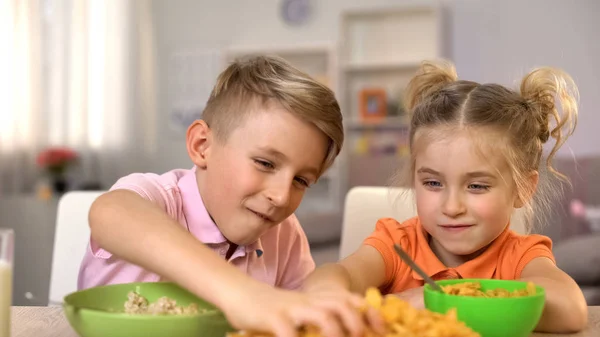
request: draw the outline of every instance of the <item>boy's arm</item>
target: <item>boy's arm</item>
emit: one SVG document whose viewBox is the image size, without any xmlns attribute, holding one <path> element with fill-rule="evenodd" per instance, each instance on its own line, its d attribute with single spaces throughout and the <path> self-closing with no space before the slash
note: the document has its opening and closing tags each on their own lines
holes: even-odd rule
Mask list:
<svg viewBox="0 0 600 337">
<path fill-rule="evenodd" d="M 90 210 L 89 217 L 92 238 L 99 246 L 115 255 L 160 275 L 167 276 L 197 294 L 202 294 L 203 298 L 221 307 L 227 304 L 232 290 L 239 288 L 239 283 L 245 281 L 243 273 L 235 268 L 230 268 L 225 261 L 196 239 L 159 207 L 153 203 L 128 190 L 113 190 L 99 197 L 93 204 Z M 203 277 L 209 273 L 212 277 Z M 223 292 L 223 288 L 230 291 Z"/>
<path fill-rule="evenodd" d="M 530 261 L 523 269 L 520 280 L 525 281 L 530 281 L 544 288 L 546 293 L 546 301 L 544 311 L 536 330 L 542 332 L 566 333 L 579 331 L 585 328 L 588 318 L 588 311 L 586 302 L 580 289 L 573 279 L 557 267 L 549 258 L 543 257 L 538 257 Z"/>
<path fill-rule="evenodd" d="M 385 283 L 385 263 L 380 253 L 373 247 L 369 245 L 362 245 L 358 250 L 343 260 L 337 263 L 326 264 L 318 268 L 308 277 L 303 286 L 303 289 L 308 292 L 324 289 L 344 289 L 355 293 L 364 294 L 369 287 L 379 287 Z"/>
<path fill-rule="evenodd" d="M 299 324 L 309 324 L 317 326 L 328 336 L 343 337 L 342 328 L 337 317 L 349 316 L 350 307 L 315 307 L 308 296 L 300 293 L 280 290 L 253 279 L 228 263 L 187 232 L 158 206 L 129 190 L 114 190 L 99 197 L 93 204 L 90 210 L 89 217 L 92 239 L 102 248 L 121 258 L 153 272 L 166 277 L 220 308 L 233 326 L 239 329 L 246 329 L 270 332 L 282 337 L 292 337 L 296 335 L 295 327 Z M 363 332 L 358 328 L 353 331 L 353 336 L 358 336 Z"/>
</svg>

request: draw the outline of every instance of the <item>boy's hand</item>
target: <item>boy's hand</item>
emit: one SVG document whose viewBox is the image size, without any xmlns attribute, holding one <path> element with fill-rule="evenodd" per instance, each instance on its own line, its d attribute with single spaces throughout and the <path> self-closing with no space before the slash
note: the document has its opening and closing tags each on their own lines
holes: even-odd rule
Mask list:
<svg viewBox="0 0 600 337">
<path fill-rule="evenodd" d="M 288 291 L 261 284 L 253 289 L 246 289 L 238 299 L 225 306 L 224 312 L 231 324 L 238 329 L 267 332 L 279 337 L 296 337 L 298 326 L 309 325 L 318 327 L 324 336 L 331 337 L 343 337 L 349 334 L 354 337 L 361 337 L 365 328 L 358 309 L 363 303 L 363 298 L 350 293 L 335 292 L 325 293 L 307 293 Z"/>
<path fill-rule="evenodd" d="M 415 288 L 404 291 L 405 292 L 394 294 L 404 300 L 408 302 L 417 309 L 425 309 L 424 300 L 424 286 Z"/>
<path fill-rule="evenodd" d="M 357 312 L 360 308 L 364 308 L 367 304 L 365 299 L 361 296 L 357 295 L 342 287 L 333 285 L 325 285 L 318 287 L 304 290 L 316 305 L 340 305 L 350 304 L 352 310 L 356 317 L 351 322 L 343 321 L 345 329 L 349 331 L 352 336 L 364 336 L 365 323 L 373 330 L 383 335 L 385 332 L 385 324 L 381 315 L 378 311 L 373 308 L 369 308 L 363 317 L 361 313 Z"/>
</svg>

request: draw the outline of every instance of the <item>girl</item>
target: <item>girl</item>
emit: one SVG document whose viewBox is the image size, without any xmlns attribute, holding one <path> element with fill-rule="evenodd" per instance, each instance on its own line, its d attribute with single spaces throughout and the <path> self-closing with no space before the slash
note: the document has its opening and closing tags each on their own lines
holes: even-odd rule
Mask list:
<svg viewBox="0 0 600 337">
<path fill-rule="evenodd" d="M 425 62 L 407 87 L 406 106 L 412 115 L 410 130 L 410 172 L 405 176 L 414 190 L 418 216 L 401 222 L 389 218 L 379 219 L 375 230 L 355 253 L 340 262 L 322 266 L 309 276 L 304 285 L 304 291 L 322 294 L 363 293 L 369 287 L 377 287 L 384 293 L 395 293 L 419 307 L 423 306 L 423 280 L 394 253 L 393 244 L 398 242 L 433 279 L 464 278 L 483 278 L 531 281 L 545 288 L 547 296 L 545 309 L 536 331 L 567 332 L 581 330 L 587 323 L 587 307 L 582 293 L 575 282 L 565 273 L 556 267 L 549 238 L 539 235 L 519 235 L 509 229 L 509 221 L 514 209 L 524 207 L 527 215 L 527 229 L 531 228 L 534 206 L 550 205 L 550 197 L 558 195 L 539 174 L 544 167 L 555 177 L 566 180 L 565 176 L 552 169 L 552 158 L 574 129 L 577 117 L 577 89 L 569 75 L 557 69 L 543 68 L 532 71 L 522 80 L 519 92 L 495 84 L 482 84 L 458 79 L 452 64 Z M 556 143 L 542 165 L 543 146 L 552 137 Z M 355 335 L 365 327 L 347 327 Z M 560 102 L 562 114 L 555 108 L 555 101 Z"/>
</svg>

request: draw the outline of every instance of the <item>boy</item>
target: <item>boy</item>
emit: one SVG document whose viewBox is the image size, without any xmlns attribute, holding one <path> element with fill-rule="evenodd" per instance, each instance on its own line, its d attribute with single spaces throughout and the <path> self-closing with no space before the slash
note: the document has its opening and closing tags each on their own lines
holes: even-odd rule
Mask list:
<svg viewBox="0 0 600 337">
<path fill-rule="evenodd" d="M 203 112 L 203 119 L 193 122 L 188 129 L 186 139 L 187 150 L 194 167 L 190 170 L 177 169 L 163 174 L 132 174 L 121 179 L 92 205 L 89 216 L 91 232 L 90 247 L 80 267 L 79 288 L 115 283 L 168 280 L 175 282 L 222 309 L 232 325 L 238 328 L 269 331 L 281 336 L 294 336 L 294 325 L 304 323 L 315 324 L 332 336 L 341 336 L 341 328 L 331 315 L 355 319 L 356 315 L 350 306 L 332 308 L 320 299 L 285 290 L 298 288 L 314 267 L 306 237 L 293 213 L 300 203 L 304 193 L 334 161 L 343 143 L 342 115 L 333 93 L 329 89 L 280 59 L 271 57 L 257 57 L 244 62 L 233 63 L 220 75 Z M 322 302 L 321 309 L 315 310 L 312 305 Z"/>
</svg>

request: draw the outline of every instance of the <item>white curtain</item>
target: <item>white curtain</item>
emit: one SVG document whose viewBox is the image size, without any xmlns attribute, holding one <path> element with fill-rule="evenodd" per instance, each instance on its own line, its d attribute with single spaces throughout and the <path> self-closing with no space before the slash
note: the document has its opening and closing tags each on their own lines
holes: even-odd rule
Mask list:
<svg viewBox="0 0 600 337">
<path fill-rule="evenodd" d="M 72 172 L 72 181 L 78 183 L 94 181 L 108 185 L 121 175 L 141 168 L 145 154 L 154 152 L 155 88 L 155 68 L 151 6 L 148 0 L 1 0 L 0 11 L 0 105 L 0 194 L 32 192 L 41 172 L 35 165 L 35 156 L 47 146 L 68 146 L 78 151 L 82 158 L 78 170 Z"/>
</svg>

